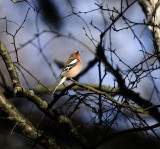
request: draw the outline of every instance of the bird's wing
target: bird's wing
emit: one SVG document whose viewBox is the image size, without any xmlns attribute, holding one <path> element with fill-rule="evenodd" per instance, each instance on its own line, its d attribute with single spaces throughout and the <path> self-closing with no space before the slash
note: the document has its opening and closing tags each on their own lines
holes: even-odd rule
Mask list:
<svg viewBox="0 0 160 149">
<path fill-rule="evenodd" d="M 61 73 L 60 78 L 62 76 L 66 76 L 67 72 L 71 69 L 76 65 L 78 60 L 77 59 L 73 59 L 71 62 L 66 65 L 65 66 L 62 72 Z"/>
<path fill-rule="evenodd" d="M 66 75 L 68 71 L 74 67 L 77 63 L 78 60 L 76 59 L 71 60 L 69 63 L 67 63 L 61 73 L 57 83 L 56 87 L 53 92 L 53 96 L 55 92 L 60 85 L 67 79 Z"/>
</svg>

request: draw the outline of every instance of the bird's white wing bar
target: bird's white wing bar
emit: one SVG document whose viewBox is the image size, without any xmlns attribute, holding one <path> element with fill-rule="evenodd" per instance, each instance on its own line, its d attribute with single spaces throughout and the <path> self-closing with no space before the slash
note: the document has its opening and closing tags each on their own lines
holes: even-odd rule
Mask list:
<svg viewBox="0 0 160 149">
<path fill-rule="evenodd" d="M 70 63 L 65 66 L 64 70 L 67 71 L 74 67 L 76 64 L 78 60 L 76 59 L 74 59 L 74 60 L 70 62 Z"/>
<path fill-rule="evenodd" d="M 76 59 L 73 60 L 66 66 L 71 65 L 75 65 L 76 64 L 78 60 Z"/>
</svg>

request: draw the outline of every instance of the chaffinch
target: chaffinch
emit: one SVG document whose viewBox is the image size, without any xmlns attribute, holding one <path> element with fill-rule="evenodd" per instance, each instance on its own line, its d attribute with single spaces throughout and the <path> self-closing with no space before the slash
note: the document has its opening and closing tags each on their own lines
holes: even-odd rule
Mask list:
<svg viewBox="0 0 160 149">
<path fill-rule="evenodd" d="M 80 57 L 80 53 L 83 51 L 75 51 L 75 52 L 71 54 L 69 58 L 65 64 L 65 65 L 60 75 L 56 86 L 53 92 L 53 96 L 55 92 L 58 87 L 65 81 L 67 80 L 65 79 L 71 79 L 72 81 L 72 78 L 78 75 L 81 70 L 82 66 L 82 63 Z"/>
</svg>

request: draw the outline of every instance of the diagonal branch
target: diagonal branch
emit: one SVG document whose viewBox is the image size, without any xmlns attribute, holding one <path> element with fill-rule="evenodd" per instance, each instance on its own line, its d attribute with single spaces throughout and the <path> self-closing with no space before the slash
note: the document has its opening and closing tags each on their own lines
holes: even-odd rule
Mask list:
<svg viewBox="0 0 160 149">
<path fill-rule="evenodd" d="M 19 81 L 17 72 L 14 66 L 13 62 L 12 62 L 10 57 L 5 49 L 4 45 L 0 42 L 0 56 L 1 54 L 3 61 L 4 59 L 5 64 L 10 75 L 11 79 L 13 83 L 13 86 L 20 86 L 20 81 Z"/>
<path fill-rule="evenodd" d="M 112 102 L 117 104 L 118 105 L 122 106 L 124 108 L 128 108 L 134 112 L 145 114 L 148 114 L 148 111 L 146 111 L 143 109 L 138 108 L 131 106 L 133 105 L 123 103 L 117 100 L 116 100 L 107 93 L 96 89 L 90 86 L 89 86 L 82 84 L 81 84 L 76 81 L 74 81 L 75 84 L 79 86 L 87 89 L 96 93 L 106 96 L 108 99 L 109 100 Z"/>
<path fill-rule="evenodd" d="M 56 140 L 46 135 L 44 135 L 43 131 L 37 130 L 38 129 L 34 127 L 33 124 L 20 113 L 13 104 L 10 103 L 8 99 L 6 99 L 4 95 L 0 92 L 0 109 L 2 109 L 7 115 L 8 113 L 8 118 L 12 121 L 14 121 L 17 125 L 27 137 L 34 141 L 37 141 L 38 139 L 38 143 L 44 147 L 50 149 L 59 149 L 62 148 L 58 145 Z"/>
</svg>

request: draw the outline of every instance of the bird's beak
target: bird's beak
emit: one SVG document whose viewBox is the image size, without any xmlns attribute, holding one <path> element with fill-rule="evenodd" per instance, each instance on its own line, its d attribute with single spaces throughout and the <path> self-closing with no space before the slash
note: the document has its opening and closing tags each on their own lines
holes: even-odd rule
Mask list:
<svg viewBox="0 0 160 149">
<path fill-rule="evenodd" d="M 84 51 L 79 51 L 79 55 L 80 54 Z"/>
</svg>

